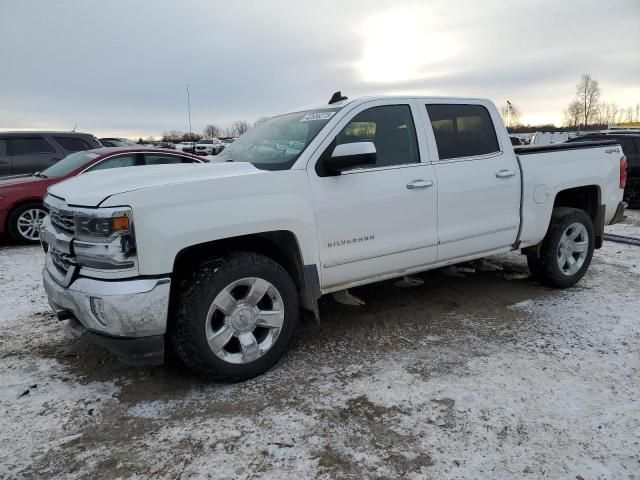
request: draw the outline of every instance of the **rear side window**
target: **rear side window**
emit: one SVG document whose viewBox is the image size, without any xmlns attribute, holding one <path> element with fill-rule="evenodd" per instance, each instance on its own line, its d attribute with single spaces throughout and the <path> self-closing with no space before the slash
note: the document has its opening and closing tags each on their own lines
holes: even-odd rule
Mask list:
<svg viewBox="0 0 640 480">
<path fill-rule="evenodd" d="M 176 155 L 150 154 L 145 154 L 145 165 L 158 165 L 165 164 L 188 163 L 196 163 L 196 161 L 187 157 L 183 157 Z"/>
<path fill-rule="evenodd" d="M 52 137 L 60 146 L 67 151 L 72 152 L 87 150 L 92 148 L 86 141 L 80 138 L 76 137 Z"/>
<path fill-rule="evenodd" d="M 420 159 L 416 134 L 411 111 L 409 105 L 388 105 L 375 107 L 362 111 L 353 118 L 336 137 L 336 145 L 357 142 L 372 142 L 376 145 L 377 161 L 375 167 L 419 163 Z"/>
<path fill-rule="evenodd" d="M 55 153 L 55 149 L 43 138 L 39 138 L 15 138 L 9 140 L 9 150 L 12 155 L 24 155 L 44 153 Z"/>
<path fill-rule="evenodd" d="M 500 151 L 494 126 L 489 113 L 485 107 L 478 105 L 450 104 L 427 104 L 426 106 L 434 133 L 440 160 L 484 155 Z"/>
<path fill-rule="evenodd" d="M 137 165 L 136 158 L 136 154 L 129 154 L 127 155 L 122 155 L 114 157 L 111 157 L 89 168 L 87 171 L 95 171 L 99 170 L 116 168 L 136 166 Z"/>
</svg>

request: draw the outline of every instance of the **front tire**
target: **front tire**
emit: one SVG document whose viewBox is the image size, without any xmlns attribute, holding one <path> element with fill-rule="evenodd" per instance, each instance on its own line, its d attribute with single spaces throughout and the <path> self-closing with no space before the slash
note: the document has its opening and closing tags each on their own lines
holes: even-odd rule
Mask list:
<svg viewBox="0 0 640 480">
<path fill-rule="evenodd" d="M 19 206 L 10 213 L 8 219 L 8 231 L 13 240 L 22 244 L 35 244 L 39 242 L 39 229 L 42 223 L 48 214 L 41 203 L 31 202 Z"/>
<path fill-rule="evenodd" d="M 178 357 L 192 370 L 208 379 L 216 381 L 235 382 L 252 378 L 265 372 L 279 360 L 289 347 L 298 322 L 299 311 L 297 290 L 291 278 L 282 266 L 267 257 L 249 252 L 238 252 L 205 261 L 179 283 L 170 338 Z"/>
<path fill-rule="evenodd" d="M 527 256 L 529 268 L 533 278 L 548 286 L 558 288 L 567 288 L 576 284 L 585 274 L 590 264 L 594 250 L 595 238 L 593 222 L 587 213 L 579 209 L 564 207 L 554 209 L 548 231 L 542 242 L 540 253 L 540 257 Z"/>
</svg>

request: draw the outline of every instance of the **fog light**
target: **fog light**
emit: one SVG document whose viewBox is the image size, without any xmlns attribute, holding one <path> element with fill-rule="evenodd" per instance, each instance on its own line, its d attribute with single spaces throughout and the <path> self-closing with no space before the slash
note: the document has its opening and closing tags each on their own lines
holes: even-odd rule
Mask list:
<svg viewBox="0 0 640 480">
<path fill-rule="evenodd" d="M 102 326 L 108 326 L 105 319 L 104 304 L 102 299 L 98 297 L 90 297 L 90 307 L 92 312 L 94 316 Z"/>
</svg>

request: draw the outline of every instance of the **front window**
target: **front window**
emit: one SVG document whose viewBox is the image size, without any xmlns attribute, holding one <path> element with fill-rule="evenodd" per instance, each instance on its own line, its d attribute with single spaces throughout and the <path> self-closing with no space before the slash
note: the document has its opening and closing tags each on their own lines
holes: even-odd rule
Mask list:
<svg viewBox="0 0 640 480">
<path fill-rule="evenodd" d="M 320 110 L 306 111 L 287 114 L 271 118 L 252 128 L 225 148 L 218 157 L 221 161 L 242 161 L 249 162 L 258 168 L 266 170 L 286 170 L 290 168 L 319 132 L 335 114 L 340 109 L 324 109 Z"/>
<path fill-rule="evenodd" d="M 81 151 L 69 155 L 43 171 L 39 174 L 44 177 L 62 177 L 67 175 L 86 164 L 89 163 L 99 156 L 99 154 L 85 151 Z"/>
</svg>

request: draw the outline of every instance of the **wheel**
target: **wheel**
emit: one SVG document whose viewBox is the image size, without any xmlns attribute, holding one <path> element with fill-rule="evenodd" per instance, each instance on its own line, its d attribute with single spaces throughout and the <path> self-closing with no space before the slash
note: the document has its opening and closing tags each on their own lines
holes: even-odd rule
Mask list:
<svg viewBox="0 0 640 480">
<path fill-rule="evenodd" d="M 584 275 L 590 264 L 594 248 L 594 227 L 591 218 L 582 210 L 564 207 L 554 208 L 549 228 L 541 246 L 540 257 L 527 257 L 528 264 L 532 276 L 545 285 L 558 288 L 565 288 L 575 285 Z"/>
<path fill-rule="evenodd" d="M 288 349 L 298 322 L 298 294 L 292 279 L 282 266 L 267 257 L 249 252 L 236 252 L 222 258 L 211 259 L 203 263 L 179 283 L 170 335 L 170 339 L 178 356 L 190 369 L 211 380 L 233 382 L 245 380 L 257 376 L 272 367 Z"/>
<path fill-rule="evenodd" d="M 41 203 L 30 202 L 26 204 L 20 205 L 11 212 L 8 218 L 8 230 L 10 235 L 16 242 L 26 244 L 39 243 L 39 229 L 43 221 L 48 215 Z"/>
</svg>

